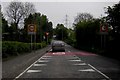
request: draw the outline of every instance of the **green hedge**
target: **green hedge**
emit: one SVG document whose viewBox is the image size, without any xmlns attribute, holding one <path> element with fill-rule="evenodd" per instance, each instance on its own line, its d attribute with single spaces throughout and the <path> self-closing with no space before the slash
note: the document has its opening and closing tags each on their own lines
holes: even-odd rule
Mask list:
<svg viewBox="0 0 120 80">
<path fill-rule="evenodd" d="M 5 58 L 9 57 L 10 56 L 16 56 L 20 54 L 30 52 L 31 51 L 31 44 L 29 43 L 18 42 L 12 41 L 3 41 L 2 44 L 2 57 Z M 36 49 L 40 49 L 46 46 L 46 43 L 44 42 L 40 43 L 32 43 L 33 47 L 32 48 L 38 50 Z"/>
</svg>

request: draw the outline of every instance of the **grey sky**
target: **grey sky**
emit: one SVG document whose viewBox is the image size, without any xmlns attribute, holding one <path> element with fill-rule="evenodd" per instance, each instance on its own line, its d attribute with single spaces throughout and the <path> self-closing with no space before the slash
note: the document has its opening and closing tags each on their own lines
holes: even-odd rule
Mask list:
<svg viewBox="0 0 120 80">
<path fill-rule="evenodd" d="M 68 24 L 69 22 L 68 26 L 71 26 L 74 21 L 75 15 L 76 17 L 78 13 L 85 12 L 89 13 L 93 15 L 93 17 L 97 18 L 101 16 L 101 15 L 105 16 L 105 15 L 104 11 L 105 13 L 104 7 L 111 6 L 112 6 L 116 3 L 119 3 L 117 2 L 32 2 L 35 6 L 37 12 L 39 12 L 43 14 L 47 15 L 48 19 L 53 22 L 54 27 L 59 23 L 63 23 L 64 25 L 65 21 L 65 16 L 67 13 L 68 17 L 68 22 L 69 20 Z M 4 2 L 2 2 L 2 11 L 5 12 L 5 7 L 9 4 Z"/>
</svg>

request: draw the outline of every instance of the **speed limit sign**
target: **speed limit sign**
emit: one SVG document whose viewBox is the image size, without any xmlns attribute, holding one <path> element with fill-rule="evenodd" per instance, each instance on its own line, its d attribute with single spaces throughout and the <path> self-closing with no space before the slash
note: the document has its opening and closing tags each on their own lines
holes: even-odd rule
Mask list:
<svg viewBox="0 0 120 80">
<path fill-rule="evenodd" d="M 100 32 L 108 32 L 108 26 L 106 25 L 101 25 L 100 28 Z"/>
<path fill-rule="evenodd" d="M 36 32 L 36 26 L 33 24 L 29 24 L 28 27 L 28 34 L 35 34 Z"/>
</svg>

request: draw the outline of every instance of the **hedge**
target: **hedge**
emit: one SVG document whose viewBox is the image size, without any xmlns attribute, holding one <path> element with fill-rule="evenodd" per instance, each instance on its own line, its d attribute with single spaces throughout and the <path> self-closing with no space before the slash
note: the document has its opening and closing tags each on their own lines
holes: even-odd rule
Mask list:
<svg viewBox="0 0 120 80">
<path fill-rule="evenodd" d="M 16 41 L 3 41 L 2 44 L 2 57 L 5 58 L 9 57 L 10 56 L 16 56 L 20 54 L 26 53 L 31 51 L 31 43 L 15 42 Z M 40 43 L 32 43 L 33 47 L 32 48 L 36 50 L 39 49 L 40 49 L 46 46 L 46 43 L 44 42 Z"/>
</svg>

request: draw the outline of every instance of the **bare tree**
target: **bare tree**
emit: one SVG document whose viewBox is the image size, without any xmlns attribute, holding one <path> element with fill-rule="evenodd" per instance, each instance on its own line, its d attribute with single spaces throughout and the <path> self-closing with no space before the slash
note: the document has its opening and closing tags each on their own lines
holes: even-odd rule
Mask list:
<svg viewBox="0 0 120 80">
<path fill-rule="evenodd" d="M 34 5 L 32 3 L 28 3 L 16 2 L 11 2 L 7 8 L 6 12 L 8 17 L 10 21 L 10 23 L 14 23 L 16 28 L 18 28 L 18 25 L 20 21 L 24 20 L 24 18 L 29 17 L 27 16 L 31 13 L 34 13 L 35 11 Z"/>
<path fill-rule="evenodd" d="M 93 16 L 91 14 L 87 13 L 80 13 L 76 16 L 75 21 L 75 23 L 77 23 L 81 21 L 86 21 L 94 19 L 93 18 Z"/>
<path fill-rule="evenodd" d="M 26 2 L 24 5 L 24 9 L 25 13 L 24 11 L 25 15 L 24 13 L 24 18 L 28 17 L 31 12 L 31 14 L 35 13 L 35 8 L 33 4 L 31 3 Z"/>
</svg>

